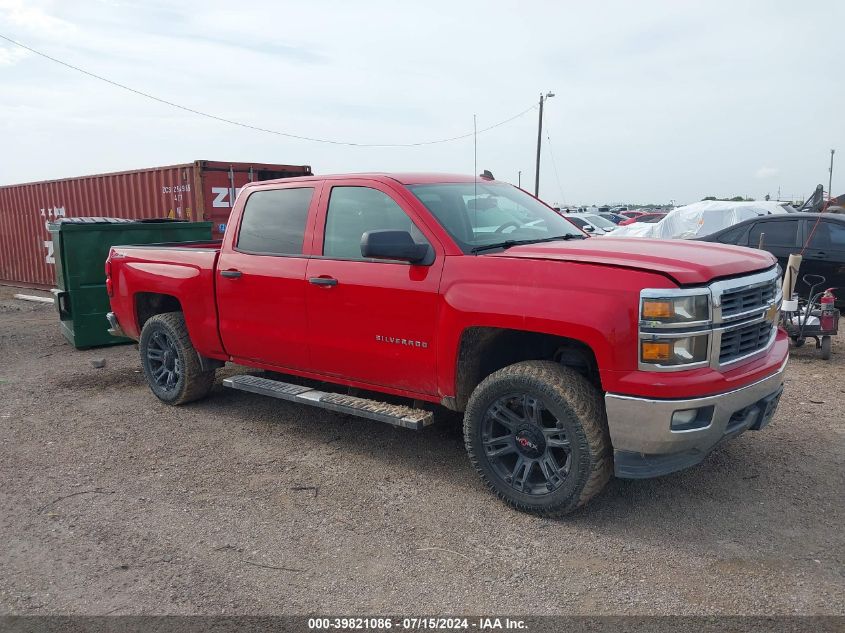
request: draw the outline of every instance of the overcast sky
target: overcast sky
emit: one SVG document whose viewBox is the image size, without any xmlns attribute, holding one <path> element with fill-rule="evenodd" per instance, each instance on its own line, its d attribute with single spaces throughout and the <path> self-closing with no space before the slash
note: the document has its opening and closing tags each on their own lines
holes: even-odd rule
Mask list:
<svg viewBox="0 0 845 633">
<path fill-rule="evenodd" d="M 67 62 L 170 101 L 249 124 L 295 134 L 361 143 L 414 143 L 472 132 L 474 113 L 480 130 L 530 108 L 543 90 L 557 95 L 546 103 L 540 193 L 548 202 L 573 203 L 694 201 L 707 195 L 728 196 L 803 196 L 828 178 L 829 149 L 838 148 L 833 193 L 845 193 L 845 3 L 840 1 L 682 2 L 473 2 L 279 1 L 0 0 L 0 33 Z M 411 148 L 359 148 L 300 141 L 213 121 L 151 101 L 68 69 L 0 40 L 0 184 L 187 162 L 197 159 L 310 164 L 316 173 L 367 171 L 439 171 L 473 173 L 473 139 Z M 534 109 L 507 124 L 478 135 L 478 167 L 515 184 L 521 169 L 523 187 L 533 188 L 538 112 Z"/>
</svg>

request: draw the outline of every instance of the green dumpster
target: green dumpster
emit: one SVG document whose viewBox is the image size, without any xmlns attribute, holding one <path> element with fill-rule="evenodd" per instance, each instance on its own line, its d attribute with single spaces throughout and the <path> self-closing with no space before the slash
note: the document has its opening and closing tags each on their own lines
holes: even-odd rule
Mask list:
<svg viewBox="0 0 845 633">
<path fill-rule="evenodd" d="M 105 261 L 111 246 L 122 245 L 211 240 L 212 222 L 189 222 L 169 220 L 147 220 L 135 221 L 117 218 L 87 217 L 61 218 L 47 226 L 53 240 L 57 289 L 52 290 L 59 315 L 61 332 L 69 342 L 79 349 L 132 342 L 128 339 L 109 335 L 106 315 L 110 307 L 105 285 Z"/>
</svg>

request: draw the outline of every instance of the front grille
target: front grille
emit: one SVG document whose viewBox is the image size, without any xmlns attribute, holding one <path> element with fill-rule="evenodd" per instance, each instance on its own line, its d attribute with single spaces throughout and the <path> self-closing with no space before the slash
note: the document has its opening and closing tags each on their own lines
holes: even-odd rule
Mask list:
<svg viewBox="0 0 845 633">
<path fill-rule="evenodd" d="M 769 307 L 775 300 L 777 289 L 777 280 L 774 279 L 768 283 L 754 287 L 732 291 L 728 290 L 721 297 L 722 315 L 723 319 L 742 314 L 758 309 L 762 310 Z"/>
<path fill-rule="evenodd" d="M 774 327 L 771 322 L 762 322 L 744 326 L 731 330 L 722 333 L 719 360 L 720 364 L 727 363 L 765 348 L 769 341 Z"/>
</svg>

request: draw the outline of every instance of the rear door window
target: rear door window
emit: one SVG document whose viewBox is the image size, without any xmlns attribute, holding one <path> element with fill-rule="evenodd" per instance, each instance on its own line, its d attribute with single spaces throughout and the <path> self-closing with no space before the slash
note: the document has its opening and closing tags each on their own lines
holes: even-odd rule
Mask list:
<svg viewBox="0 0 845 633">
<path fill-rule="evenodd" d="M 243 212 L 236 247 L 239 251 L 256 254 L 279 255 L 301 255 L 303 251 L 303 242 L 309 208 L 313 194 L 313 188 L 291 188 L 256 191 L 250 194 Z"/>
<path fill-rule="evenodd" d="M 825 221 L 819 221 L 814 231 L 815 221 L 810 220 L 807 225 L 807 232 L 812 234 L 808 244 L 809 248 L 825 250 L 845 251 L 845 224 Z"/>
<path fill-rule="evenodd" d="M 777 221 L 758 221 L 750 231 L 748 245 L 755 248 L 759 243 L 761 234 L 764 234 L 763 243 L 763 248 L 781 246 L 792 247 L 797 245 L 797 234 L 799 223 L 797 219 L 793 220 Z"/>
</svg>

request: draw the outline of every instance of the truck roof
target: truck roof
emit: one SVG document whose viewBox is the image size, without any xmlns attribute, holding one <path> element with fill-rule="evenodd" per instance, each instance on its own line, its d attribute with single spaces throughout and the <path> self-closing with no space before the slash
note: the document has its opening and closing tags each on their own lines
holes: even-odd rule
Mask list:
<svg viewBox="0 0 845 633">
<path fill-rule="evenodd" d="M 332 174 L 286 178 L 274 180 L 257 181 L 261 184 L 332 180 L 359 178 L 364 178 L 382 181 L 391 180 L 406 185 L 445 183 L 458 183 L 473 182 L 477 180 L 485 182 L 497 182 L 493 180 L 489 180 L 460 174 L 416 172 L 404 173 L 372 172 Z"/>
</svg>

